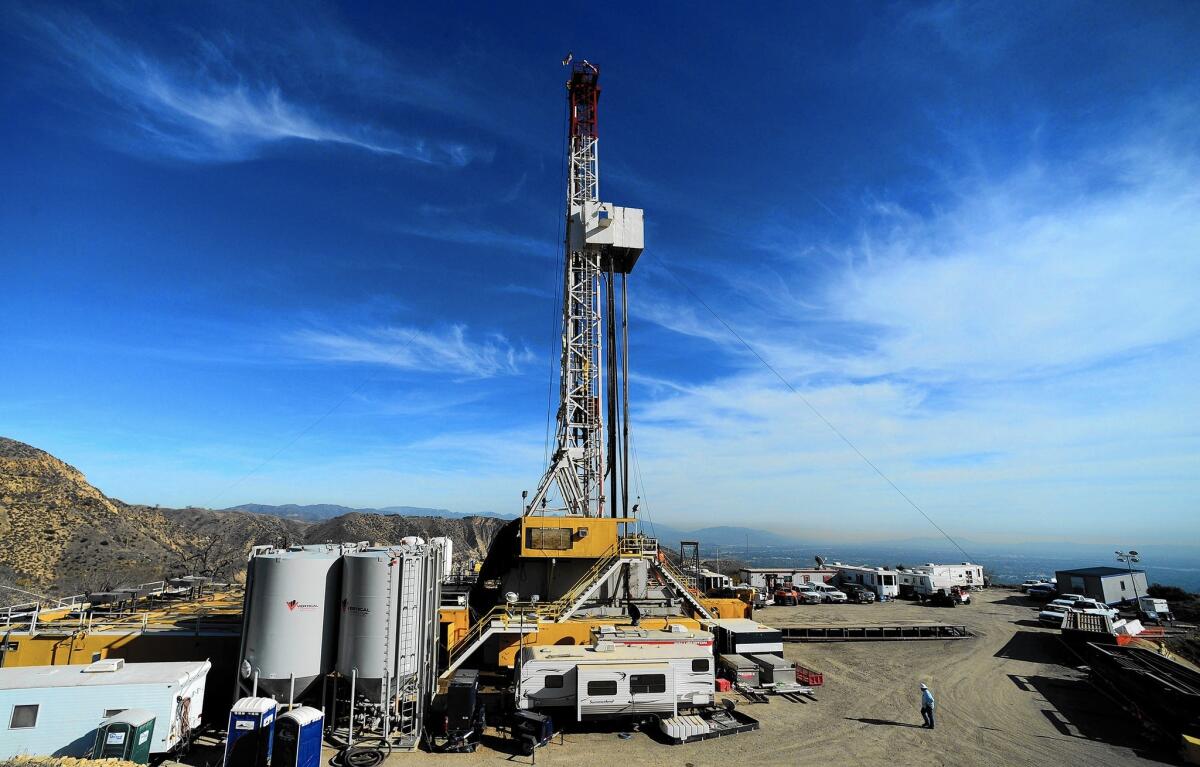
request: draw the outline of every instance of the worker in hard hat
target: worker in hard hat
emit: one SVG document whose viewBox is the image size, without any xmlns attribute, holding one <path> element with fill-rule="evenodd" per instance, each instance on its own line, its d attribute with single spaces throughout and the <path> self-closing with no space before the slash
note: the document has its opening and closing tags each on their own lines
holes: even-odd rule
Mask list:
<svg viewBox="0 0 1200 767">
<path fill-rule="evenodd" d="M 934 714 L 935 702 L 934 697 L 925 682 L 920 684 L 921 696 L 921 712 L 924 722 L 923 727 L 930 729 L 934 729 Z"/>
</svg>

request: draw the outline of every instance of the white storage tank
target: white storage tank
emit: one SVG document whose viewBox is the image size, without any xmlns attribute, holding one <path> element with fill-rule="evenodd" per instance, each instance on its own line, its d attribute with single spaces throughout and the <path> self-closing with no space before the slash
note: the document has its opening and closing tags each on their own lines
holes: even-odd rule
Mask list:
<svg viewBox="0 0 1200 767">
<path fill-rule="evenodd" d="M 354 676 L 356 693 L 378 701 L 384 678 L 396 680 L 395 660 L 396 650 L 395 606 L 400 594 L 400 575 L 403 568 L 391 549 L 378 548 L 350 553 L 344 558 L 341 603 L 341 614 L 336 668 L 340 675 L 348 679 Z"/>
<path fill-rule="evenodd" d="M 378 700 L 384 679 L 390 680 L 392 691 L 419 673 L 429 647 L 437 639 L 430 626 L 436 627 L 437 596 L 442 562 L 441 546 L 416 539 L 419 543 L 354 552 L 346 555 L 342 594 L 342 610 L 336 669 L 342 678 L 355 678 L 356 693 Z"/>
<path fill-rule="evenodd" d="M 343 547 L 334 543 L 282 549 L 260 547 L 255 549 L 248 564 L 241 650 L 239 662 L 239 681 L 244 688 L 253 692 L 257 673 L 257 694 L 285 702 L 301 698 L 333 668 L 335 658 Z"/>
<path fill-rule="evenodd" d="M 453 540 L 447 537 L 430 538 L 430 544 L 434 546 L 440 546 L 442 550 L 442 575 L 443 579 L 449 576 L 453 571 Z"/>
</svg>

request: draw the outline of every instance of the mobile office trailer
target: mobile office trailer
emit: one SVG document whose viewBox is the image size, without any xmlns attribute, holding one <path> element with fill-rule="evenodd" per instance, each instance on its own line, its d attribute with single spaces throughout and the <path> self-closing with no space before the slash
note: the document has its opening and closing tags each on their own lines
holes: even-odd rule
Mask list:
<svg viewBox="0 0 1200 767">
<path fill-rule="evenodd" d="M 676 715 L 681 707 L 708 704 L 713 700 L 715 681 L 712 647 L 691 643 L 645 646 L 617 646 L 601 641 L 592 646 L 539 645 L 523 648 L 519 655 L 519 681 L 516 693 L 516 708 L 523 709 L 573 708 L 577 720 L 615 717 L 632 714 L 653 713 Z"/>
<path fill-rule="evenodd" d="M 92 755 L 98 727 L 108 718 L 128 709 L 143 709 L 155 717 L 150 754 L 163 754 L 177 749 L 200 724 L 207 673 L 212 666 L 208 661 L 194 662 L 127 663 L 120 659 L 108 659 L 89 664 L 0 668 L 0 759 L 22 754 L 83 757 Z"/>
<path fill-rule="evenodd" d="M 838 574 L 836 579 L 839 585 L 856 584 L 872 590 L 880 600 L 894 598 L 899 595 L 899 573 L 895 570 L 879 567 L 844 565 L 835 561 L 832 566 Z"/>
</svg>

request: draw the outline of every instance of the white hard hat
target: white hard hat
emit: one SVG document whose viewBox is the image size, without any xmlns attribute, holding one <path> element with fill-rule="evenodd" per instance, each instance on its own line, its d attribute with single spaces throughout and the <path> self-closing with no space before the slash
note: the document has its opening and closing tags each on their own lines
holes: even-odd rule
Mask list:
<svg viewBox="0 0 1200 767">
<path fill-rule="evenodd" d="M 926 684 L 925 683 L 921 683 L 920 686 L 921 689 L 928 689 Z"/>
</svg>

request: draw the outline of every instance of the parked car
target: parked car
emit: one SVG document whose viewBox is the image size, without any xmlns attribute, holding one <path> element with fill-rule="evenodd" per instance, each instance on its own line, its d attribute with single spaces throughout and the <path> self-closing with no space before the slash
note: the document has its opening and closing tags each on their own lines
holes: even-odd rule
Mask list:
<svg viewBox="0 0 1200 767">
<path fill-rule="evenodd" d="M 1106 614 L 1115 619 L 1119 617 L 1119 610 L 1091 599 L 1076 600 L 1072 609 L 1080 612 L 1098 614 Z"/>
<path fill-rule="evenodd" d="M 1039 622 L 1043 624 L 1057 627 L 1061 627 L 1065 615 L 1070 611 L 1070 607 L 1059 604 L 1051 603 L 1046 605 L 1044 609 L 1039 612 L 1038 617 Z"/>
<path fill-rule="evenodd" d="M 1073 609 L 1077 599 L 1072 598 L 1072 599 L 1059 598 L 1050 601 L 1047 605 L 1047 607 L 1052 606 L 1059 606 L 1068 610 Z"/>
<path fill-rule="evenodd" d="M 789 588 L 781 588 L 776 590 L 773 596 L 774 604 L 778 606 L 793 606 L 798 604 L 798 596 L 796 592 Z"/>
<path fill-rule="evenodd" d="M 1037 599 L 1048 599 L 1056 596 L 1057 592 L 1056 587 L 1050 584 L 1044 583 L 1042 584 L 1036 584 L 1029 587 L 1026 592 L 1027 596 Z"/>
<path fill-rule="evenodd" d="M 821 583 L 809 583 L 801 587 L 801 590 L 805 590 L 816 593 L 822 602 L 829 603 L 845 603 L 848 599 L 846 593 L 830 585 Z M 808 587 L 806 590 L 804 586 Z"/>
<path fill-rule="evenodd" d="M 1044 583 L 1044 581 L 1037 579 L 1027 579 L 1020 584 L 1019 588 L 1022 593 L 1027 593 L 1029 588 L 1036 585 L 1040 585 Z"/>
<path fill-rule="evenodd" d="M 848 584 L 841 587 L 845 593 L 849 602 L 861 604 L 874 603 L 876 600 L 876 595 L 873 590 L 862 585 L 856 584 Z"/>
<path fill-rule="evenodd" d="M 1067 600 L 1073 603 L 1075 601 L 1089 598 L 1084 595 L 1080 594 L 1072 594 L 1068 593 L 1066 594 L 1059 594 L 1056 600 Z"/>
</svg>

